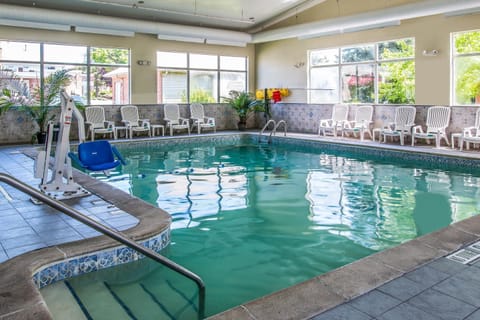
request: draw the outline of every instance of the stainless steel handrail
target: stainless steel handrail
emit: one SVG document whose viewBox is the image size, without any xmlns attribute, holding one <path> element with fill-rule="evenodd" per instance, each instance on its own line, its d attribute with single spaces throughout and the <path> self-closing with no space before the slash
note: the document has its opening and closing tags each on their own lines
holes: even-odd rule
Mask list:
<svg viewBox="0 0 480 320">
<path fill-rule="evenodd" d="M 261 136 L 268 127 L 270 123 L 273 123 L 273 126 L 272 131 L 275 128 L 276 124 L 275 120 L 271 119 L 267 121 L 267 122 L 262 129 L 259 134 Z"/>
<path fill-rule="evenodd" d="M 156 252 L 148 248 L 142 246 L 121 233 L 105 226 L 86 216 L 74 209 L 57 200 L 51 198 L 39 191 L 11 176 L 0 172 L 0 182 L 4 182 L 21 191 L 45 203 L 51 207 L 56 209 L 113 239 L 131 248 L 173 270 L 179 273 L 195 282 L 199 291 L 199 318 L 203 320 L 205 313 L 205 286 L 203 281 L 199 276 L 185 268 L 166 258 L 160 255 Z"/>
<path fill-rule="evenodd" d="M 273 131 L 272 133 L 271 134 L 275 135 L 277 130 L 279 126 L 283 123 L 284 127 L 284 136 L 286 136 L 287 130 L 287 124 L 285 120 L 280 120 L 275 126 Z"/>
</svg>

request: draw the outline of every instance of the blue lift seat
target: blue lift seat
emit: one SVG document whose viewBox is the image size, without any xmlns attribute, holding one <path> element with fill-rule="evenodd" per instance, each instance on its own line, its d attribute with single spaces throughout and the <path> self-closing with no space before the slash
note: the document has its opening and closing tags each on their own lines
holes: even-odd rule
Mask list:
<svg viewBox="0 0 480 320">
<path fill-rule="evenodd" d="M 77 164 L 81 167 L 91 171 L 106 171 L 115 168 L 121 164 L 125 165 L 126 163 L 119 151 L 106 140 L 98 140 L 100 141 L 86 142 L 79 144 L 78 149 L 78 155 L 72 152 L 69 152 L 68 156 Z M 119 159 L 115 160 L 115 155 Z"/>
</svg>

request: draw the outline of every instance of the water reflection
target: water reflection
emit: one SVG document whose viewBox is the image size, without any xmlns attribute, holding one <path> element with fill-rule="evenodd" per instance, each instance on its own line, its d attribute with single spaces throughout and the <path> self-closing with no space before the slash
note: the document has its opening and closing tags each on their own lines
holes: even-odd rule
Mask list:
<svg viewBox="0 0 480 320">
<path fill-rule="evenodd" d="M 210 220 L 221 220 L 229 211 L 236 214 L 245 213 L 270 224 L 267 229 L 288 233 L 309 234 L 322 231 L 346 238 L 366 248 L 380 250 L 433 231 L 479 212 L 479 178 L 469 174 L 425 168 L 420 165 L 414 167 L 390 162 L 378 162 L 371 159 L 356 159 L 347 155 L 302 152 L 292 149 L 269 146 L 242 146 L 238 147 L 219 147 L 193 148 L 186 150 L 173 150 L 151 149 L 146 154 L 144 150 L 121 150 L 129 162 L 121 171 L 108 178 L 110 183 L 166 210 L 173 216 L 173 229 L 198 227 Z M 284 224 L 290 218 L 296 222 Z"/>
</svg>

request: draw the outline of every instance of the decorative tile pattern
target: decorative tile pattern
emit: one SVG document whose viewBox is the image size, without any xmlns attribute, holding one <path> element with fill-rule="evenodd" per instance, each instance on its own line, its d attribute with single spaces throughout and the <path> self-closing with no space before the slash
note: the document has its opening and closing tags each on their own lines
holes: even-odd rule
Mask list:
<svg viewBox="0 0 480 320">
<path fill-rule="evenodd" d="M 128 247 L 120 246 L 69 259 L 44 266 L 35 272 L 33 279 L 36 286 L 40 289 L 55 282 L 83 274 L 138 260 L 145 257 L 143 255 Z M 165 248 L 170 242 L 170 231 L 169 229 L 156 236 L 141 242 L 143 246 L 158 252 Z"/>
</svg>

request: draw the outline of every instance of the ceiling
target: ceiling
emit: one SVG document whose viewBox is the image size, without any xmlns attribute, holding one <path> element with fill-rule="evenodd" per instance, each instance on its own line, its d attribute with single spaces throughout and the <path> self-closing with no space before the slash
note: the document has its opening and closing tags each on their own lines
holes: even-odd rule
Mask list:
<svg viewBox="0 0 480 320">
<path fill-rule="evenodd" d="M 371 11 L 366 11 L 353 15 L 341 16 L 277 28 L 268 28 L 279 22 L 326 1 L 340 1 L 338 0 L 115 0 L 0 0 L 0 25 L 50 30 L 103 34 L 127 37 L 133 37 L 135 33 L 156 34 L 158 39 L 233 46 L 245 46 L 250 43 L 260 43 L 291 38 L 306 39 L 366 30 L 399 26 L 405 20 L 440 14 L 447 16 L 480 13 L 480 0 L 418 0 L 404 4 Z"/>
<path fill-rule="evenodd" d="M 247 31 L 269 22 L 281 15 L 285 18 L 324 1 L 312 0 L 161 0 L 41 0 L 0 0 L 0 3 L 13 5 L 66 11 L 116 17 L 195 26 L 210 27 L 241 31 Z"/>
</svg>

